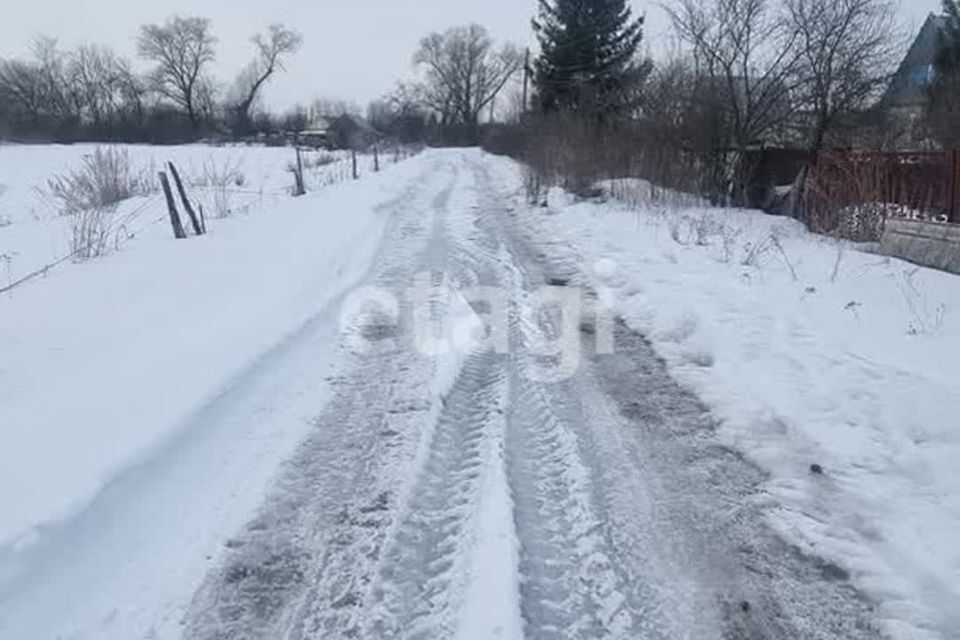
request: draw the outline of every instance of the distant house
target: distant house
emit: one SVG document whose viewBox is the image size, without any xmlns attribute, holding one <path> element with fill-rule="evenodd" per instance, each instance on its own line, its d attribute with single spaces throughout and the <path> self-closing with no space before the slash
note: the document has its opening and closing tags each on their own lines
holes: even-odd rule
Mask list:
<svg viewBox="0 0 960 640">
<path fill-rule="evenodd" d="M 335 117 L 320 116 L 313 118 L 307 128 L 297 133 L 297 143 L 302 145 L 334 150 L 339 149 L 365 149 L 377 140 L 378 134 L 363 118 L 347 114 L 343 114 Z"/>
<path fill-rule="evenodd" d="M 925 107 L 928 91 L 934 79 L 934 64 L 940 37 L 946 25 L 946 18 L 930 13 L 890 83 L 881 103 L 886 110 L 897 112 L 910 117 L 918 117 Z"/>
<path fill-rule="evenodd" d="M 347 114 L 343 114 L 329 121 L 328 134 L 328 145 L 334 149 L 365 149 L 375 142 L 378 136 L 376 131 L 363 118 Z"/>
<path fill-rule="evenodd" d="M 304 130 L 297 132 L 296 139 L 297 144 L 318 148 L 328 148 L 332 147 L 331 134 L 332 121 L 325 117 L 315 117 Z"/>
</svg>

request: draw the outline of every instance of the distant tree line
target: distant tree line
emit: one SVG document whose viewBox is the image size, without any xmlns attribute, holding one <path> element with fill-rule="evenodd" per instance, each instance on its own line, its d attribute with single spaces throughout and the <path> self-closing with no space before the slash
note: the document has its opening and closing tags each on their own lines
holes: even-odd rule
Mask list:
<svg viewBox="0 0 960 640">
<path fill-rule="evenodd" d="M 215 59 L 216 42 L 208 19 L 176 16 L 163 23 L 141 26 L 137 47 L 139 57 L 153 66 L 145 75 L 135 72 L 132 62 L 105 46 L 86 45 L 70 50 L 62 49 L 54 38 L 37 38 L 28 57 L 20 59 L 0 59 L 0 137 L 28 140 L 78 141 L 83 140 L 162 142 L 182 142 L 213 134 L 249 135 L 273 122 L 258 106 L 264 87 L 301 45 L 301 35 L 277 23 L 251 39 L 254 49 L 250 64 L 225 88 L 211 76 L 210 68 Z"/>
<path fill-rule="evenodd" d="M 672 0 L 665 4 L 678 44 L 668 57 L 653 62 L 642 55 L 644 18 L 633 15 L 627 0 L 539 0 L 539 11 L 532 24 L 541 48 L 528 70 L 533 83 L 529 103 L 524 105 L 522 124 L 490 133 L 488 143 L 514 155 L 523 155 L 542 180 L 564 179 L 575 187 L 590 185 L 600 178 L 643 177 L 666 186 L 699 193 L 717 202 L 746 202 L 750 170 L 745 161 L 759 147 L 785 147 L 813 150 L 831 147 L 890 146 L 897 131 L 877 105 L 897 62 L 902 40 L 895 24 L 894 0 Z"/>
<path fill-rule="evenodd" d="M 496 118 L 498 98 L 522 70 L 523 56 L 517 47 L 511 44 L 497 45 L 484 26 L 469 24 L 430 34 L 421 40 L 412 59 L 418 75 L 415 79 L 399 83 L 394 91 L 370 105 L 368 113 L 371 125 L 404 141 L 425 141 L 436 144 L 474 145 L 479 142 L 481 125 Z"/>
</svg>

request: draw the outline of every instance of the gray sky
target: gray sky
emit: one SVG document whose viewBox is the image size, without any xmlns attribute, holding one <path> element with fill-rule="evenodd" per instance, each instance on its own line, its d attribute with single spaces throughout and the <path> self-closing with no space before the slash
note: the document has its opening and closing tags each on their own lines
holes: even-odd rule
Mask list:
<svg viewBox="0 0 960 640">
<path fill-rule="evenodd" d="M 221 80 L 231 78 L 251 56 L 250 36 L 272 22 L 282 22 L 302 32 L 305 38 L 304 46 L 282 77 L 278 77 L 269 87 L 266 95 L 271 106 L 284 108 L 320 96 L 337 97 L 363 103 L 388 91 L 397 80 L 411 75 L 410 59 L 419 39 L 431 31 L 475 21 L 487 26 L 498 40 L 508 39 L 521 45 L 534 44 L 529 25 L 536 8 L 536 0 L 170 0 L 154 4 L 141 0 L 10 0 L 0 23 L 0 57 L 23 55 L 35 36 L 42 33 L 58 38 L 66 47 L 86 42 L 107 44 L 132 58 L 139 24 L 162 21 L 172 13 L 210 17 L 218 43 L 217 75 Z M 655 51 L 668 45 L 669 24 L 659 2 L 632 0 L 637 12 L 647 15 L 646 45 Z M 940 0 L 901 0 L 900 19 L 911 34 L 915 33 L 927 14 L 939 8 Z"/>
</svg>

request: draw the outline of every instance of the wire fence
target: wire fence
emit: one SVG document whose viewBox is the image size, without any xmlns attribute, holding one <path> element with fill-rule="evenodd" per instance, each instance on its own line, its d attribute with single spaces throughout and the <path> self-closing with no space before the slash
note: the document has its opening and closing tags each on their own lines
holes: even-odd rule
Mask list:
<svg viewBox="0 0 960 640">
<path fill-rule="evenodd" d="M 0 288 L 0 296 L 14 290 L 14 289 L 35 279 L 46 275 L 50 270 L 70 261 L 92 249 L 92 241 L 75 248 L 64 256 L 42 266 Z M 159 201 L 160 195 L 154 195 L 131 212 L 124 215 L 121 222 L 115 226 L 118 231 L 134 220 L 145 210 Z M 151 226 L 163 221 L 163 217 L 158 217 L 147 224 L 140 227 L 134 232 L 128 234 L 128 239 L 135 237 Z M 119 246 L 119 236 L 116 242 Z"/>
<path fill-rule="evenodd" d="M 131 232 L 129 228 L 149 207 L 162 203 L 164 196 L 160 193 L 154 193 L 143 202 L 111 224 L 114 235 L 114 245 L 117 249 L 126 240 L 133 239 L 152 226 L 165 222 L 167 216 L 157 215 Z M 25 284 L 48 274 L 51 270 L 88 253 L 94 244 L 92 240 L 75 248 L 67 254 L 41 266 L 15 279 L 0 287 L 0 295 L 6 294 Z M 321 187 L 347 181 L 352 178 L 352 160 L 348 157 L 341 157 L 330 163 L 316 165 L 311 168 Z M 275 197 L 290 197 L 291 189 L 252 189 L 239 186 L 215 185 L 190 186 L 192 191 L 215 196 L 227 194 L 240 196 Z M 381 166 L 397 162 L 416 154 L 408 150 L 398 151 L 392 150 L 381 154 L 379 160 Z M 45 198 L 41 198 L 41 202 L 50 209 L 51 214 L 55 214 L 54 207 Z M 374 162 L 371 154 L 357 154 L 368 160 L 370 165 Z M 0 253 L 0 258 L 10 258 Z"/>
</svg>

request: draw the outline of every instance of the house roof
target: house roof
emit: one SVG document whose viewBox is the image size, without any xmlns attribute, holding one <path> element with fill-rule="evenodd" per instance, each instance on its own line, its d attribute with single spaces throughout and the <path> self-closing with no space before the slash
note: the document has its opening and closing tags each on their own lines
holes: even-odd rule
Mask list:
<svg viewBox="0 0 960 640">
<path fill-rule="evenodd" d="M 946 18 L 932 13 L 927 18 L 892 79 L 882 100 L 883 105 L 887 107 L 920 107 L 926 102 L 927 90 L 933 80 L 934 66 L 940 36 L 946 25 Z"/>
<path fill-rule="evenodd" d="M 326 133 L 330 128 L 332 123 L 331 119 L 325 116 L 316 116 L 310 120 L 307 126 L 307 131 L 314 133 Z"/>
</svg>

